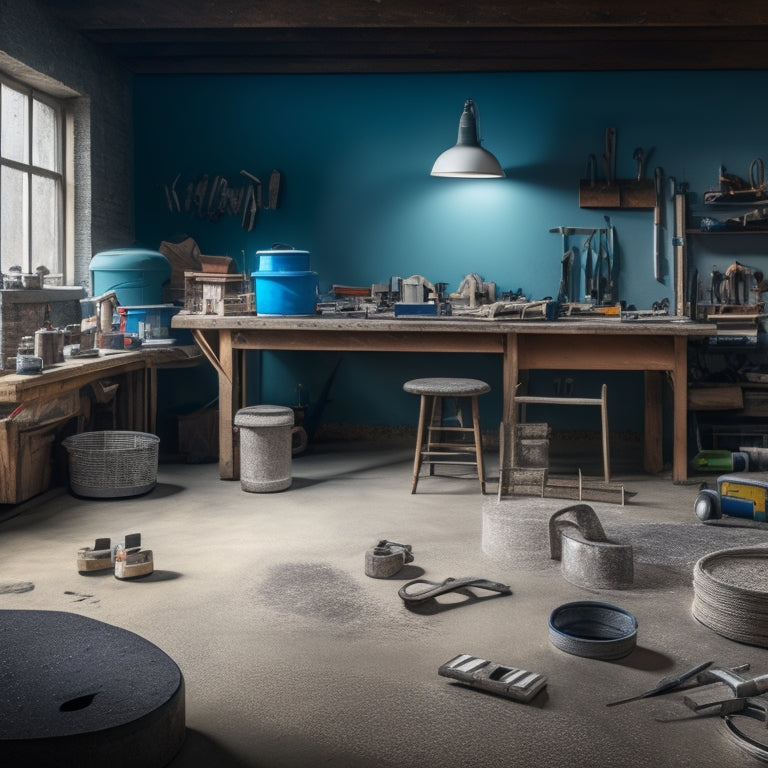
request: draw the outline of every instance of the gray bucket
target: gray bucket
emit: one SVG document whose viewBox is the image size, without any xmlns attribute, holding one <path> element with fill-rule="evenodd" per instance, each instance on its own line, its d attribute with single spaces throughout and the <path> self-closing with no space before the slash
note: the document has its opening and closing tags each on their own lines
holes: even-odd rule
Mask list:
<svg viewBox="0 0 768 768">
<path fill-rule="evenodd" d="M 292 435 L 294 424 L 294 411 L 290 407 L 271 405 L 257 405 L 241 409 L 235 414 L 234 424 L 240 430 L 240 480 L 242 490 L 255 493 L 274 492 L 289 488 L 292 483 L 291 465 L 292 457 Z"/>
</svg>

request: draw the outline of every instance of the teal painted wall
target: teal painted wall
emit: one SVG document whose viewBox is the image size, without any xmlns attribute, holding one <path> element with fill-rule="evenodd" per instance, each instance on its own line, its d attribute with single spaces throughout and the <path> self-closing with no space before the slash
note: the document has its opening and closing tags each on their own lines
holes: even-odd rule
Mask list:
<svg viewBox="0 0 768 768">
<path fill-rule="evenodd" d="M 606 126 L 617 126 L 617 177 L 634 176 L 634 147 L 655 148 L 648 164 L 690 186 L 692 206 L 716 183 L 720 164 L 745 177 L 750 160 L 765 151 L 768 104 L 761 97 L 765 78 L 763 72 L 609 73 L 519 73 L 436 75 L 137 76 L 135 83 L 136 227 L 138 244 L 150 247 L 184 234 L 194 237 L 205 254 L 228 254 L 251 269 L 255 252 L 279 241 L 311 252 L 311 268 L 319 274 L 321 292 L 335 283 L 363 285 L 418 273 L 455 291 L 465 274 L 476 271 L 503 290 L 521 289 L 531 299 L 557 294 L 563 239 L 548 230 L 559 225 L 600 227 L 607 212 L 616 228 L 620 298 L 643 309 L 673 293 L 670 264 L 665 262 L 663 283 L 652 274 L 652 212 L 583 210 L 578 207 L 578 184 L 589 152 L 601 156 Z M 267 353 L 251 364 L 263 372 L 259 391 L 253 384 L 250 398 L 294 405 L 298 384 L 314 409 L 335 370 L 322 418 L 327 422 L 353 424 L 400 424 L 416 422 L 414 399 L 401 392 L 401 383 L 412 376 L 448 373 L 486 377 L 495 391 L 483 400 L 483 423 L 490 428 L 500 419 L 500 361 L 473 356 Z M 285 174 L 279 211 L 262 211 L 253 232 L 243 230 L 236 216 L 213 222 L 168 211 L 162 188 L 180 174 L 179 190 L 205 172 L 238 185 L 242 168 L 266 180 L 273 167 Z M 461 180 L 429 177 L 434 158 L 454 142 L 464 99 L 473 98 L 479 107 L 484 145 L 499 158 L 509 177 L 503 180 Z M 642 392 L 642 378 L 634 374 L 609 375 L 609 391 L 622 392 L 611 407 L 612 429 L 642 430 L 641 410 L 621 406 Z M 715 258 L 727 267 L 735 252 L 707 253 L 699 246 L 696 258 L 707 275 Z M 602 376 L 576 374 L 577 394 L 596 394 Z M 748 237 L 750 252 L 734 255 L 751 264 L 766 252 L 761 240 Z M 665 227 L 665 254 L 671 255 L 671 214 Z M 548 375 L 537 375 L 538 386 L 551 393 Z"/>
</svg>

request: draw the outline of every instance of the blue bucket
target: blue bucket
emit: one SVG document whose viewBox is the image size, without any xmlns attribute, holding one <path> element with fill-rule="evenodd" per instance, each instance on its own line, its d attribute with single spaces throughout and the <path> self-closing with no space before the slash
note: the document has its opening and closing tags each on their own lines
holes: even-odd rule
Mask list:
<svg viewBox="0 0 768 768">
<path fill-rule="evenodd" d="M 258 271 L 252 273 L 255 285 L 256 314 L 261 316 L 308 315 L 315 315 L 318 298 L 318 273 L 307 271 L 294 272 L 282 271 Z"/>
</svg>

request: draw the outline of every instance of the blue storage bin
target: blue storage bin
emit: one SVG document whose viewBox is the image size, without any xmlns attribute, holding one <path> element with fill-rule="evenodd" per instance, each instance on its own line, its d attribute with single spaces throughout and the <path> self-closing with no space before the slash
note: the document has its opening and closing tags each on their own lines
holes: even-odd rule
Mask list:
<svg viewBox="0 0 768 768">
<path fill-rule="evenodd" d="M 118 312 L 121 316 L 121 331 L 128 334 L 136 334 L 143 340 L 167 339 L 174 338 L 180 344 L 193 344 L 190 332 L 184 329 L 172 329 L 171 324 L 172 317 L 180 311 L 181 307 L 170 304 L 158 304 L 156 305 L 128 306 L 118 307 Z"/>
<path fill-rule="evenodd" d="M 125 248 L 100 252 L 93 256 L 89 266 L 93 296 L 99 296 L 111 290 L 115 291 L 118 303 L 124 306 L 132 306 L 161 304 L 163 300 L 163 285 L 170 280 L 172 268 L 169 261 L 160 252 L 139 248 Z"/>
</svg>

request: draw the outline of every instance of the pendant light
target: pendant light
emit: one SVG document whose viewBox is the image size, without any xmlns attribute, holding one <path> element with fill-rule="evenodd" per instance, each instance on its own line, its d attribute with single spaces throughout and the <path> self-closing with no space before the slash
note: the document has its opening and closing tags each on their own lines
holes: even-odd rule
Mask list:
<svg viewBox="0 0 768 768">
<path fill-rule="evenodd" d="M 467 99 L 460 119 L 457 142 L 454 146 L 445 151 L 436 159 L 431 172 L 431 176 L 439 176 L 469 178 L 504 178 L 505 174 L 499 162 L 494 155 L 482 147 L 477 133 L 477 108 L 472 99 Z"/>
</svg>

